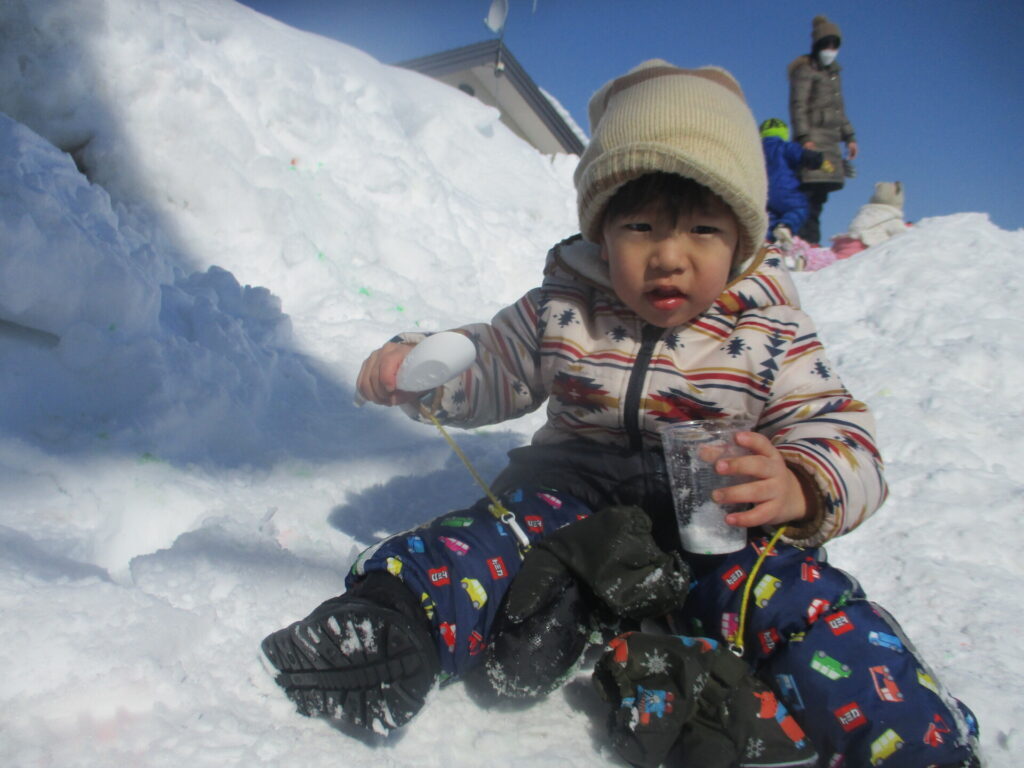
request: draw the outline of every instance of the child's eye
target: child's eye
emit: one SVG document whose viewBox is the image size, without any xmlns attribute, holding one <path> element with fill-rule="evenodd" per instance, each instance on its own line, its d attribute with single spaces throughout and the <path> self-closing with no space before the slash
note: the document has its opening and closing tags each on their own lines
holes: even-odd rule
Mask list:
<svg viewBox="0 0 1024 768">
<path fill-rule="evenodd" d="M 721 230 L 717 227 L 712 225 L 694 225 L 691 230 L 694 234 L 716 234 Z"/>
<path fill-rule="evenodd" d="M 627 230 L 637 232 L 648 232 L 652 230 L 652 226 L 645 222 L 629 222 L 624 225 Z"/>
</svg>

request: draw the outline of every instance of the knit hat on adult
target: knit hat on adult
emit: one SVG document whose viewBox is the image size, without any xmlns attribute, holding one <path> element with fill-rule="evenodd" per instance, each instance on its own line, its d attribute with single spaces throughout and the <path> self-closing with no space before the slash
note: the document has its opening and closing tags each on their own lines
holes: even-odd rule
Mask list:
<svg viewBox="0 0 1024 768">
<path fill-rule="evenodd" d="M 590 100 L 588 111 L 592 138 L 574 173 L 580 228 L 585 238 L 596 243 L 601 241 L 604 212 L 609 201 L 624 184 L 647 174 L 657 172 L 674 173 L 702 184 L 719 196 L 731 208 L 739 223 L 740 234 L 734 268 L 757 254 L 767 227 L 767 180 L 759 130 L 738 83 L 728 71 L 714 66 L 683 70 L 662 60 L 650 60 L 604 85 Z"/>
<path fill-rule="evenodd" d="M 904 189 L 902 183 L 898 182 L 879 182 L 875 184 L 874 192 L 869 202 L 872 203 L 889 205 L 902 210 L 904 206 Z"/>
<path fill-rule="evenodd" d="M 825 15 L 817 15 L 812 21 L 812 45 L 816 44 L 825 37 L 833 36 L 841 41 L 842 36 L 838 25 L 831 21 Z"/>
</svg>

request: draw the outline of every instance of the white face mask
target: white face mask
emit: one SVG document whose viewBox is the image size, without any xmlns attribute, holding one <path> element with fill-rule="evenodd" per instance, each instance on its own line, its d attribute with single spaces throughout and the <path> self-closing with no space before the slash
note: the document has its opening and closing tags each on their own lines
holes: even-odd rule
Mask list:
<svg viewBox="0 0 1024 768">
<path fill-rule="evenodd" d="M 818 53 L 818 57 L 821 64 L 826 67 L 833 63 L 837 57 L 838 53 L 838 49 L 829 49 L 821 49 Z"/>
</svg>

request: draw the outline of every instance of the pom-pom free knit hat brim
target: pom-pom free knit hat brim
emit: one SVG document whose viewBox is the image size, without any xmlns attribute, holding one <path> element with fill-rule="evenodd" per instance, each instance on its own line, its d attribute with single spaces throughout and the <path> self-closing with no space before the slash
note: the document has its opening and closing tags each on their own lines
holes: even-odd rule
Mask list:
<svg viewBox="0 0 1024 768">
<path fill-rule="evenodd" d="M 575 172 L 580 229 L 590 242 L 600 242 L 604 211 L 612 196 L 626 183 L 649 173 L 666 172 L 689 178 L 709 188 L 731 208 L 740 225 L 740 240 L 735 263 L 743 263 L 758 252 L 767 228 L 766 202 L 767 182 L 758 128 L 738 83 L 726 70 L 714 67 L 684 70 L 660 60 L 651 60 L 606 84 L 592 97 L 589 107 L 592 138 Z"/>
<path fill-rule="evenodd" d="M 839 26 L 823 15 L 819 15 L 814 17 L 812 21 L 812 45 L 816 45 L 820 41 L 827 37 L 834 37 L 841 42 L 842 38 L 841 32 Z"/>
<path fill-rule="evenodd" d="M 902 182 L 896 182 L 879 182 L 875 184 L 874 191 L 872 196 L 868 202 L 872 203 L 889 205 L 902 210 L 904 206 L 905 194 Z"/>
</svg>

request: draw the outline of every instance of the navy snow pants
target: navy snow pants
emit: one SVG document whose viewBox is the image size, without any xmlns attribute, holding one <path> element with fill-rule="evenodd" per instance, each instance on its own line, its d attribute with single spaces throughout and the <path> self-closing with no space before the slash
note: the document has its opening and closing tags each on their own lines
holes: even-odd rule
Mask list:
<svg viewBox="0 0 1024 768">
<path fill-rule="evenodd" d="M 449 513 L 413 530 L 387 538 L 369 549 L 358 558 L 346 580 L 347 587 L 370 571 L 385 570 L 402 579 L 419 599 L 435 630 L 442 670 L 447 675 L 459 675 L 470 669 L 486 646 L 490 630 L 511 580 L 519 572 L 522 558 L 520 546 L 511 527 L 493 515 L 486 497 L 468 509 Z M 518 526 L 532 543 L 563 526 L 590 515 L 592 511 L 574 496 L 536 489 L 519 489 L 503 494 L 502 502 L 514 515 Z"/>
<path fill-rule="evenodd" d="M 958 764 L 971 755 L 978 727 L 970 710 L 950 696 L 908 640 L 895 620 L 881 607 L 867 600 L 856 579 L 827 563 L 825 549 L 803 549 L 779 543 L 757 571 L 749 597 L 743 653 L 761 679 L 772 685 L 819 751 L 823 766 L 849 768 L 868 766 L 907 768 Z M 759 538 L 737 553 L 726 555 L 693 586 L 682 611 L 683 629 L 724 640 L 736 631 L 744 589 L 754 564 L 767 539 Z"/>
<path fill-rule="evenodd" d="M 747 611 L 744 655 L 757 674 L 773 687 L 807 733 L 828 768 L 911 768 L 958 763 L 970 755 L 977 728 L 972 713 L 947 693 L 889 614 L 867 600 L 856 580 L 827 563 L 824 549 L 803 549 L 779 543 L 755 575 Z M 401 578 L 420 600 L 434 628 L 443 673 L 456 676 L 469 670 L 483 651 L 501 602 L 521 563 L 521 550 L 509 525 L 497 519 L 484 498 L 468 509 L 449 513 L 411 531 L 389 537 L 359 556 L 346 582 L 348 586 L 372 570 L 386 571 Z M 716 559 L 694 585 L 680 614 L 683 631 L 724 641 L 736 630 L 745 582 L 766 539 L 758 539 L 739 552 Z M 539 489 L 516 489 L 501 498 L 531 542 L 593 513 L 584 503 L 569 494 Z"/>
</svg>

